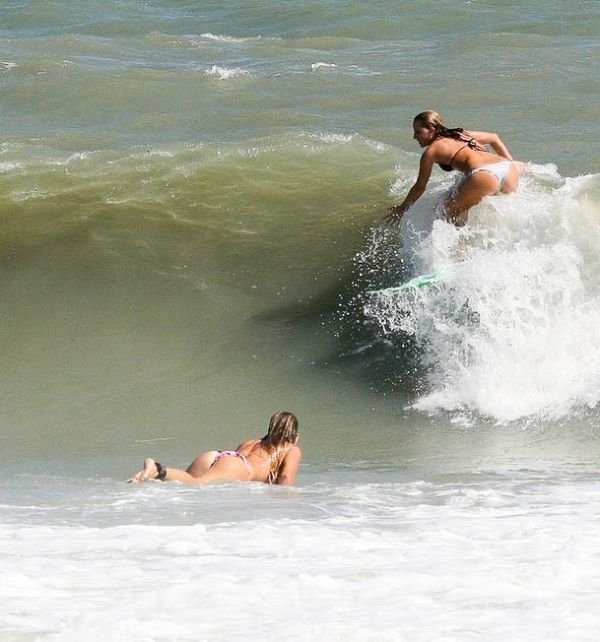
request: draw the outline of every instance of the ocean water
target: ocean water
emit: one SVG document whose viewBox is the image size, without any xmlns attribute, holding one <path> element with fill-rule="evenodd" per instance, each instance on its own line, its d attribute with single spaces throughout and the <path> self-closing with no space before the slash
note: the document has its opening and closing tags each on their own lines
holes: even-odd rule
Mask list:
<svg viewBox="0 0 600 642">
<path fill-rule="evenodd" d="M 595 1 L 423 0 L 419 2 L 207 2 L 142 0 L 16 2 L 0 1 L 0 313 L 1 317 L 0 640 L 157 640 L 592 641 L 600 626 L 600 285 L 600 213 L 598 55 L 600 7 Z M 530 164 L 517 193 L 489 198 L 470 212 L 469 225 L 459 232 L 436 217 L 436 205 L 453 185 L 453 176 L 435 171 L 425 195 L 395 230 L 381 225 L 385 209 L 402 198 L 416 176 L 420 150 L 412 139 L 411 118 L 428 107 L 439 111 L 451 125 L 499 132 L 515 157 Z M 192 489 L 175 484 L 126 485 L 146 455 L 184 467 L 200 449 L 233 447 L 247 437 L 263 435 L 270 413 L 283 408 L 298 414 L 304 458 L 295 489 L 231 483 Z M 369 294 L 434 270 L 445 274 L 441 283 L 412 292 Z"/>
</svg>

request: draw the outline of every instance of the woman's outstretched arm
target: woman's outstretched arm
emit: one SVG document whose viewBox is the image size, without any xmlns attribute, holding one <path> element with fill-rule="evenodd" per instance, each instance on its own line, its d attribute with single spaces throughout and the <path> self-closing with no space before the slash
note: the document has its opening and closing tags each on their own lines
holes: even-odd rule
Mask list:
<svg viewBox="0 0 600 642">
<path fill-rule="evenodd" d="M 409 191 L 402 203 L 388 209 L 384 220 L 389 224 L 394 224 L 399 223 L 403 215 L 424 193 L 431 175 L 434 161 L 434 154 L 429 147 L 422 155 L 420 160 L 419 173 L 415 182 Z"/>
</svg>

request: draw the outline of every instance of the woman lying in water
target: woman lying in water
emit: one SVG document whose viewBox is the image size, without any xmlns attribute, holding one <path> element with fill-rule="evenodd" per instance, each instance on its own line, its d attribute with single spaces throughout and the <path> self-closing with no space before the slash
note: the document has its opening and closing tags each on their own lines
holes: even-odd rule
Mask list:
<svg viewBox="0 0 600 642">
<path fill-rule="evenodd" d="M 418 177 L 402 203 L 389 209 L 386 219 L 389 223 L 398 223 L 403 215 L 424 193 L 431 174 L 434 163 L 438 163 L 441 168 L 446 171 L 458 170 L 463 173 L 464 177 L 454 192 L 444 205 L 445 218 L 459 227 L 466 224 L 468 210 L 479 203 L 485 196 L 512 192 L 517 188 L 523 163 L 513 161 L 508 150 L 498 135 L 490 132 L 468 131 L 461 128 L 450 129 L 445 126 L 440 115 L 433 111 L 423 111 L 413 119 L 414 138 L 420 146 L 426 148 L 421 157 Z M 487 150 L 484 145 L 490 146 L 495 153 Z"/>
<path fill-rule="evenodd" d="M 137 483 L 153 479 L 176 481 L 192 484 L 201 484 L 221 480 L 255 481 L 288 486 L 294 484 L 302 454 L 297 444 L 298 436 L 298 419 L 290 412 L 278 412 L 271 417 L 267 434 L 261 439 L 250 439 L 241 444 L 236 450 L 210 451 L 199 454 L 185 471 L 180 469 L 165 466 L 150 458 L 145 459 L 143 468 L 128 481 Z"/>
</svg>

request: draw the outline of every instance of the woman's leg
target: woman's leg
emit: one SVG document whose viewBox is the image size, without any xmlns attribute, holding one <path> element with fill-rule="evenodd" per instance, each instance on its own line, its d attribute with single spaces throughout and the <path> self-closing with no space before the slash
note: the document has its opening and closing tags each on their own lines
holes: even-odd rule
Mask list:
<svg viewBox="0 0 600 642">
<path fill-rule="evenodd" d="M 128 481 L 132 483 L 138 483 L 158 478 L 158 470 L 155 459 L 149 458 L 145 458 L 142 470 L 137 473 L 130 479 Z M 168 467 L 166 470 L 164 480 L 169 480 L 180 481 L 186 483 L 195 483 L 198 478 L 191 475 L 187 472 L 179 469 Z"/>
<path fill-rule="evenodd" d="M 199 454 L 186 469 L 186 472 L 195 477 L 198 477 L 206 473 L 210 469 L 219 453 L 217 450 L 211 450 Z"/>
<path fill-rule="evenodd" d="M 164 478 L 165 481 L 177 481 L 188 484 L 202 484 L 217 480 L 230 481 L 238 480 L 241 481 L 249 481 L 251 477 L 251 472 L 246 464 L 241 458 L 234 456 L 227 456 L 220 459 L 210 467 L 208 471 L 203 474 L 195 477 L 188 472 L 180 469 L 169 467 L 164 467 L 166 471 Z M 133 483 L 138 483 L 149 480 L 156 479 L 158 475 L 158 470 L 155 460 L 148 458 L 144 462 L 144 468 L 132 477 L 129 481 Z"/>
<path fill-rule="evenodd" d="M 458 227 L 464 226 L 467 222 L 468 214 L 468 210 L 479 203 L 486 196 L 496 194 L 498 190 L 498 179 L 491 172 L 481 171 L 466 177 L 457 188 L 455 193 L 450 197 L 444 206 L 444 210 L 446 219 Z"/>
</svg>

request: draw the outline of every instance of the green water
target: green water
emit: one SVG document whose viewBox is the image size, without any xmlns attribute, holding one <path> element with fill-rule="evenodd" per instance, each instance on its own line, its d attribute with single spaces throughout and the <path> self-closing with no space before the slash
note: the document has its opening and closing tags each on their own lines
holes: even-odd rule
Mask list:
<svg viewBox="0 0 600 642">
<path fill-rule="evenodd" d="M 413 114 L 427 107 L 437 108 L 451 124 L 499 131 L 515 156 L 545 166 L 557 165 L 561 177 L 593 173 L 597 166 L 596 3 L 570 1 L 557 6 L 529 1 L 518 7 L 503 2 L 369 3 L 235 3 L 226 7 L 186 2 L 7 3 L 2 14 L 0 75 L 3 140 L 0 146 L 0 259 L 2 266 L 3 448 L 14 457 L 143 450 L 138 441 L 167 435 L 182 452 L 191 442 L 237 441 L 249 431 L 261 430 L 271 411 L 284 406 L 302 415 L 309 451 L 347 449 L 360 454 L 366 438 L 430 421 L 405 407 L 424 388 L 417 347 L 390 347 L 366 326 L 359 295 L 377 280 L 377 270 L 393 270 L 399 239 L 391 236 L 381 261 L 368 268 L 356 256 L 372 251 L 370 238 L 396 194 L 409 186 L 417 170 L 418 152 L 409 127 Z M 432 210 L 444 178 L 437 177 L 424 206 Z M 453 418 L 442 414 L 440 426 Z"/>
</svg>

